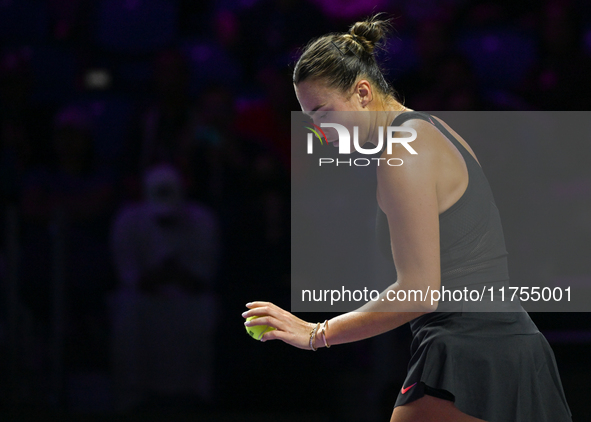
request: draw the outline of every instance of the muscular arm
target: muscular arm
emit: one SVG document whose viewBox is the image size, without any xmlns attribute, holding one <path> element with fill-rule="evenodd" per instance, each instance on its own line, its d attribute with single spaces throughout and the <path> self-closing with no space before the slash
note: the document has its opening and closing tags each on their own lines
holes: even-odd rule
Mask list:
<svg viewBox="0 0 591 422">
<path fill-rule="evenodd" d="M 440 271 L 439 220 L 437 192 L 437 162 L 436 153 L 428 147 L 427 139 L 419 137 L 413 145 L 418 154 L 412 156 L 400 145 L 394 148 L 392 157 L 401 157 L 405 163 L 401 166 L 381 166 L 377 167 L 378 189 L 378 204 L 387 216 L 390 233 L 392 252 L 398 276 L 397 280 L 382 293 L 378 301 L 370 301 L 355 311 L 343 314 L 332 319 L 329 323 L 330 330 L 328 334 L 329 343 L 336 344 L 351 342 L 374 336 L 388 331 L 436 309 L 437 301 L 432 306 L 430 300 L 422 303 L 411 300 L 403 301 L 388 301 L 386 296 L 390 290 L 390 298 L 399 290 L 439 290 L 441 281 Z M 385 151 L 382 157 L 389 158 Z"/>
<path fill-rule="evenodd" d="M 393 148 L 392 157 L 403 158 L 404 164 L 400 166 L 379 165 L 377 169 L 378 187 L 378 203 L 388 219 L 393 257 L 398 276 L 397 280 L 382 293 L 378 301 L 370 301 L 355 311 L 340 315 L 330 320 L 327 336 L 330 345 L 353 342 L 375 336 L 395 328 L 421 315 L 434 311 L 438 303 L 430 304 L 430 296 L 426 302 L 404 301 L 388 301 L 386 296 L 391 290 L 390 297 L 399 290 L 440 290 L 439 212 L 437 193 L 437 177 L 438 167 L 437 152 L 430 148 L 428 135 L 420 136 L 412 145 L 418 154 L 412 155 L 400 144 Z M 295 346 L 302 332 L 309 332 L 314 325 L 296 318 L 290 319 L 286 311 L 266 302 L 256 302 L 248 305 L 251 309 L 245 316 L 259 315 L 263 316 L 251 325 L 267 324 L 279 329 L 265 334 L 264 339 L 281 339 Z M 418 123 L 409 122 L 408 126 L 418 128 Z M 383 158 L 391 158 L 384 151 Z M 418 133 L 426 133 L 423 127 Z M 307 348 L 305 343 L 297 347 Z"/>
</svg>

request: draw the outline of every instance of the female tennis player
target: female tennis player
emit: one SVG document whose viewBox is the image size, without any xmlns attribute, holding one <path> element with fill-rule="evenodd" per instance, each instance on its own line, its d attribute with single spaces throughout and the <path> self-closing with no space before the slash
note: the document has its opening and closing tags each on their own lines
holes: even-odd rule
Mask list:
<svg viewBox="0 0 591 422">
<path fill-rule="evenodd" d="M 359 125 L 359 139 L 378 145 L 378 130 L 388 126 L 402 126 L 415 129 L 418 135 L 411 145 L 418 154 L 412 154 L 401 144 L 396 144 L 390 156 L 404 159 L 401 166 L 377 166 L 377 199 L 379 207 L 376 228 L 379 242 L 393 259 L 397 273 L 396 281 L 382 293 L 382 297 L 404 289 L 440 290 L 441 286 L 451 289 L 479 285 L 508 286 L 507 254 L 499 215 L 488 183 L 475 155 L 464 139 L 439 118 L 407 108 L 398 101 L 394 91 L 385 80 L 375 58 L 374 50 L 385 36 L 389 23 L 376 16 L 351 26 L 348 33 L 328 34 L 309 43 L 295 66 L 293 80 L 296 94 L 303 111 L 315 120 L 326 111 L 371 111 Z M 354 312 L 345 313 L 322 323 L 307 322 L 269 302 L 251 302 L 242 316 L 259 318 L 246 322 L 247 326 L 268 325 L 277 329 L 263 334 L 262 341 L 278 339 L 299 348 L 313 350 L 370 338 L 410 322 L 413 337 L 408 373 L 395 401 L 391 422 L 526 422 L 564 422 L 572 420 L 551 347 L 520 304 L 508 303 L 508 312 L 470 312 L 462 308 L 442 311 L 443 302 L 384 302 L 379 300 L 369 302 Z M 388 159 L 387 150 L 380 157 Z"/>
</svg>

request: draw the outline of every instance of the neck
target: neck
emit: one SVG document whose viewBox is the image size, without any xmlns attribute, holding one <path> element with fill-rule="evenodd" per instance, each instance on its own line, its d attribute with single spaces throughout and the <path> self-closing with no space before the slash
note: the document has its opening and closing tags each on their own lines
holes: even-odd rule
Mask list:
<svg viewBox="0 0 591 422">
<path fill-rule="evenodd" d="M 391 105 L 381 110 L 376 110 L 374 113 L 374 117 L 370 123 L 369 135 L 367 141 L 377 146 L 379 137 L 379 131 L 381 130 L 385 132 L 387 126 L 389 126 L 396 117 L 402 113 L 413 110 L 404 106 L 395 100 Z M 385 138 L 385 133 L 384 134 L 384 140 Z"/>
</svg>

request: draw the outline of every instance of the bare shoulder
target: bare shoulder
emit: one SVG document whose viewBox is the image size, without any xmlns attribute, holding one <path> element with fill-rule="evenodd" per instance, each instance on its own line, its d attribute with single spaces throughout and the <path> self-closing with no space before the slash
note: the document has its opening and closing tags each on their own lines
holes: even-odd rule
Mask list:
<svg viewBox="0 0 591 422">
<path fill-rule="evenodd" d="M 414 128 L 417 132 L 417 138 L 410 143 L 417 154 L 413 154 L 402 144 L 394 143 L 390 152 L 386 149 L 381 156 L 380 164 L 377 168 L 377 198 L 379 206 L 387 216 L 393 257 L 398 277 L 397 282 L 402 286 L 424 289 L 438 289 L 440 284 L 439 227 L 439 209 L 437 187 L 439 168 L 438 149 L 435 145 L 438 131 L 427 123 L 420 121 L 410 121 L 403 126 Z M 387 162 L 391 157 L 400 160 L 398 165 L 388 165 Z M 401 137 L 408 136 L 402 133 Z"/>
<path fill-rule="evenodd" d="M 385 212 L 387 198 L 391 197 L 392 189 L 400 190 L 406 186 L 409 190 L 409 194 L 422 184 L 435 184 L 440 166 L 440 143 L 437 138 L 442 134 L 431 124 L 419 119 L 405 121 L 401 126 L 415 129 L 417 133 L 417 138 L 409 144 L 417 154 L 413 154 L 401 143 L 393 143 L 390 154 L 386 145 L 380 157 L 381 164 L 377 167 L 377 178 L 378 182 L 377 197 L 378 203 Z M 409 136 L 406 132 L 395 132 L 393 136 L 397 138 L 403 138 Z M 387 165 L 388 161 L 398 165 Z"/>
</svg>

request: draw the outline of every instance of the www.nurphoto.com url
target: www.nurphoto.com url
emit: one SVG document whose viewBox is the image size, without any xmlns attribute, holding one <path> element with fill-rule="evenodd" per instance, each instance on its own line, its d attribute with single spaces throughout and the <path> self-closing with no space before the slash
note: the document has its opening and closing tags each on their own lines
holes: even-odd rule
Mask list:
<svg viewBox="0 0 591 422">
<path fill-rule="evenodd" d="M 517 299 L 524 302 L 529 301 L 536 302 L 540 301 L 547 302 L 553 301 L 558 302 L 565 300 L 571 302 L 571 288 L 552 287 L 504 286 L 497 288 L 484 286 L 481 290 L 467 288 L 450 290 L 442 286 L 440 290 L 433 290 L 429 287 L 424 291 L 419 289 L 397 290 L 389 290 L 383 294 L 376 290 L 370 290 L 366 288 L 354 290 L 348 290 L 343 286 L 341 290 L 335 289 L 302 289 L 302 302 L 330 302 L 331 306 L 336 302 L 353 301 L 357 302 L 380 301 L 408 301 L 421 302 L 430 301 L 431 306 L 440 301 L 481 301 L 485 300 L 496 301 L 513 301 Z"/>
</svg>

